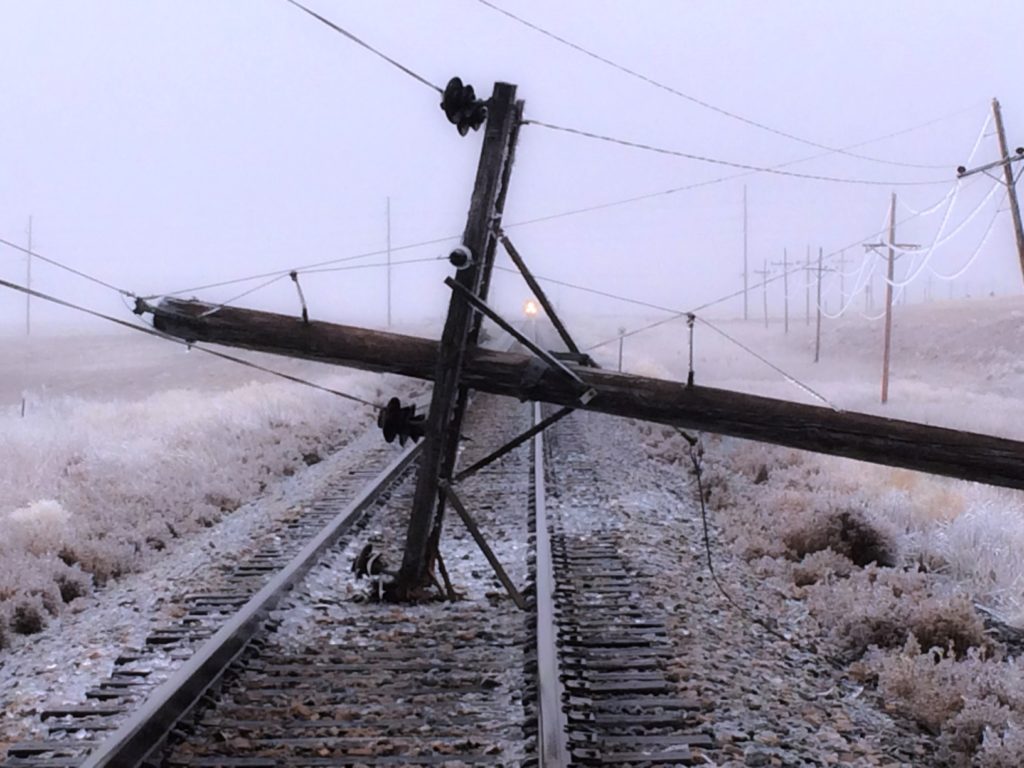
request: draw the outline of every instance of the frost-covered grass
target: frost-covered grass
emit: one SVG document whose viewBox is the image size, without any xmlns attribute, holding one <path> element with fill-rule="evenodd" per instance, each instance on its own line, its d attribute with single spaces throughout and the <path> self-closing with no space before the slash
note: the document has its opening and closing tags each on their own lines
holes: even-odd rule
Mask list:
<svg viewBox="0 0 1024 768">
<path fill-rule="evenodd" d="M 74 340 L 75 355 L 48 357 L 47 346 L 67 349 L 68 339 L 38 340 L 14 353 L 36 361 L 20 371 L 28 409 L 22 418 L 20 403 L 0 410 L 0 624 L 9 632 L 34 632 L 67 603 L 114 578 L 144 568 L 177 540 L 211 525 L 286 476 L 293 475 L 373 422 L 370 408 L 336 396 L 260 374 L 194 352 L 186 357 L 170 345 L 153 348 L 126 336 L 117 340 L 81 338 Z M 379 402 L 380 377 L 286 360 L 288 370 L 316 378 L 319 383 Z M 114 349 L 137 365 L 122 365 L 88 353 Z M 74 395 L 76 378 L 90 382 L 88 396 Z M 172 388 L 159 388 L 161 378 Z M 182 388 L 191 380 L 196 388 Z"/>
<path fill-rule="evenodd" d="M 1019 663 L 986 634 L 975 603 L 986 605 L 1012 625 L 1024 626 L 1024 493 L 740 440 L 708 436 L 705 463 L 710 506 L 732 548 L 793 603 L 804 604 L 810 628 L 828 638 L 834 654 L 854 662 L 850 672 L 882 690 L 890 705 L 939 735 L 946 764 L 957 766 L 1017 766 L 1024 741 L 1024 704 Z M 894 332 L 893 375 L 888 406 L 878 403 L 881 338 L 879 325 L 847 320 L 825 326 L 822 364 L 813 364 L 813 337 L 797 323 L 786 338 L 780 329 L 723 321 L 722 328 L 842 408 L 1024 439 L 1020 393 L 1024 391 L 1024 300 L 1016 298 L 899 308 Z M 696 369 L 697 383 L 813 403 L 808 394 L 742 350 L 697 325 Z M 686 327 L 675 324 L 626 341 L 625 369 L 680 379 L 686 373 Z M 686 448 L 670 429 L 642 428 L 653 457 L 674 461 Z"/>
</svg>

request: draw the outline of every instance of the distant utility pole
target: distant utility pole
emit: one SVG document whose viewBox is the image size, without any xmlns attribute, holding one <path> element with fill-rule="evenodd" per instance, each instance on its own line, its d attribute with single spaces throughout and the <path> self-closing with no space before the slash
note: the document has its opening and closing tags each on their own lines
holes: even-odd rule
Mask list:
<svg viewBox="0 0 1024 768">
<path fill-rule="evenodd" d="M 392 328 L 392 306 L 391 265 L 391 214 L 390 197 L 386 197 L 386 242 L 387 254 L 386 261 L 387 265 L 386 269 L 387 273 L 386 283 L 387 301 L 387 328 Z"/>
<path fill-rule="evenodd" d="M 26 271 L 26 287 L 31 291 L 32 279 L 32 217 L 30 214 L 28 223 L 27 238 Z M 26 337 L 30 336 L 31 327 L 30 294 L 26 293 L 25 300 L 25 333 Z"/>
<path fill-rule="evenodd" d="M 748 227 L 747 204 L 747 186 L 743 186 L 743 277 L 744 293 L 744 321 L 747 321 L 749 317 L 748 310 Z"/>
<path fill-rule="evenodd" d="M 822 318 L 822 283 L 823 261 L 823 248 L 819 246 L 818 262 L 817 267 L 817 307 L 816 330 L 815 353 L 814 363 L 818 363 L 820 359 L 821 324 Z"/>
<path fill-rule="evenodd" d="M 769 328 L 768 313 L 767 290 L 767 278 L 770 273 L 768 269 L 768 264 L 767 259 L 764 259 L 764 265 L 762 270 L 754 270 L 755 274 L 759 275 L 762 279 L 763 297 L 764 321 L 765 328 Z"/>
<path fill-rule="evenodd" d="M 1016 191 L 1016 181 L 1011 163 L 1024 159 L 1024 147 L 1016 147 L 1015 156 L 1011 157 L 1009 153 L 1004 130 L 999 102 L 994 98 L 992 102 L 992 107 L 1001 156 L 1000 160 L 994 161 L 969 170 L 962 166 L 957 168 L 958 179 L 980 172 L 985 172 L 997 166 L 1002 166 L 1014 228 L 1017 248 L 1022 272 L 1024 276 L 1024 234 Z"/>
<path fill-rule="evenodd" d="M 881 389 L 881 403 L 886 404 L 888 397 L 888 391 L 890 364 L 892 321 L 893 291 L 895 254 L 894 249 L 898 247 L 904 250 L 918 248 L 918 244 L 895 243 L 895 218 L 896 196 L 895 191 L 891 196 L 888 242 L 864 244 L 864 248 L 877 254 L 882 247 L 887 247 L 887 267 L 883 367 Z"/>
<path fill-rule="evenodd" d="M 788 252 L 784 247 L 784 254 L 782 262 L 772 262 L 773 266 L 782 266 L 783 272 L 784 296 L 784 333 L 788 335 L 789 329 L 789 312 L 788 271 Z"/>
<path fill-rule="evenodd" d="M 844 273 L 846 264 L 850 262 L 845 258 L 845 249 L 840 252 L 839 258 L 834 260 L 837 266 L 836 268 L 839 274 L 840 282 L 840 293 L 841 297 L 840 310 L 841 314 L 846 305 L 845 288 L 845 277 Z"/>
<path fill-rule="evenodd" d="M 811 267 L 811 248 L 809 244 L 807 246 L 804 269 L 805 279 L 805 325 L 810 326 L 810 305 Z"/>
</svg>

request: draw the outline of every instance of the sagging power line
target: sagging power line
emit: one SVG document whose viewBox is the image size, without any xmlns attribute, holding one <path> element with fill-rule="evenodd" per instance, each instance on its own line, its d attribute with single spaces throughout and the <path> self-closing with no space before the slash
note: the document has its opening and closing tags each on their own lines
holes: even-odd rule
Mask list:
<svg viewBox="0 0 1024 768">
<path fill-rule="evenodd" d="M 709 110 L 729 118 L 781 137 L 806 145 L 826 150 L 828 154 L 839 154 L 867 161 L 894 166 L 925 169 L 940 169 L 948 166 L 935 164 L 919 164 L 878 158 L 849 151 L 850 148 L 835 147 L 800 137 L 714 105 L 677 89 L 596 53 L 523 18 L 487 0 L 476 0 L 481 4 L 535 31 L 602 63 L 662 90 Z"/>
</svg>

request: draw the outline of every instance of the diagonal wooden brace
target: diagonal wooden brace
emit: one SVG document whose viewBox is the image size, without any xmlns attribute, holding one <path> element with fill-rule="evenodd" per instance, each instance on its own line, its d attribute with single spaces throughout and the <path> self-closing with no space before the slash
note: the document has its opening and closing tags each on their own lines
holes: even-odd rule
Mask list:
<svg viewBox="0 0 1024 768">
<path fill-rule="evenodd" d="M 503 318 L 481 299 L 451 278 L 446 278 L 445 283 L 456 293 L 460 295 L 474 308 L 488 317 L 550 367 L 574 382 L 580 392 L 579 399 L 581 403 L 586 404 L 597 394 L 596 390 L 587 386 L 579 376 L 553 355 L 537 345 L 525 335 Z"/>
<path fill-rule="evenodd" d="M 554 326 L 569 351 L 577 355 L 581 354 L 580 350 L 568 332 L 545 293 L 510 240 L 504 232 L 499 232 L 498 235 L 501 243 L 533 293 L 541 304 L 548 318 Z"/>
<path fill-rule="evenodd" d="M 487 543 L 475 522 L 469 514 L 461 500 L 447 481 L 441 480 L 439 486 L 451 505 L 463 521 L 513 601 L 520 610 L 526 610 L 526 602 L 522 595 L 514 585 L 495 555 Z"/>
<path fill-rule="evenodd" d="M 461 482 L 507 454 L 550 426 L 574 411 L 572 407 L 563 407 L 504 445 L 457 474 L 452 481 L 456 483 Z"/>
</svg>

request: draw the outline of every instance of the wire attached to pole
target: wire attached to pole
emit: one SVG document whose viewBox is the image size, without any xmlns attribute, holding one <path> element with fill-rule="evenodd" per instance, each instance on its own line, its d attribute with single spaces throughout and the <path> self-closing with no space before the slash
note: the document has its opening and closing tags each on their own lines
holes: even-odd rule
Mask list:
<svg viewBox="0 0 1024 768">
<path fill-rule="evenodd" d="M 440 93 L 444 90 L 404 65 L 375 48 L 345 29 L 305 6 L 295 0 L 286 0 L 291 4 L 302 10 L 322 23 L 378 56 L 414 79 Z"/>
<path fill-rule="evenodd" d="M 301 305 L 302 320 L 305 325 L 309 325 L 309 322 L 307 306 L 301 286 L 298 277 L 298 273 L 294 270 L 290 272 L 290 276 L 296 287 Z"/>
</svg>

